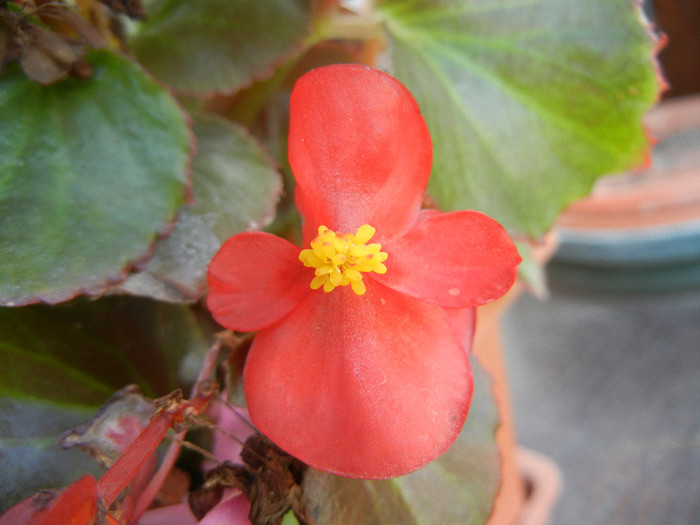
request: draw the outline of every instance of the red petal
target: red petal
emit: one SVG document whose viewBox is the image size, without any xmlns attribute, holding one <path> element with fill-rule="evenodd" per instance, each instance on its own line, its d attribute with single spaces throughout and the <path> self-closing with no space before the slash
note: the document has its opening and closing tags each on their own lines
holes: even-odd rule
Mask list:
<svg viewBox="0 0 700 525">
<path fill-rule="evenodd" d="M 315 236 L 317 227 L 322 224 L 335 231 L 353 232 L 364 223 L 376 228 L 379 236 L 386 237 L 403 233 L 413 221 L 421 203 L 430 172 L 432 160 L 432 147 L 428 131 L 417 105 L 408 91 L 397 81 L 384 73 L 365 66 L 345 64 L 318 68 L 304 75 L 296 84 L 291 97 L 290 109 L 289 159 L 297 181 L 297 203 L 305 219 L 305 241 Z"/>
<path fill-rule="evenodd" d="M 212 260 L 208 270 L 209 294 L 207 298 L 207 306 L 217 321 L 225 327 L 242 331 L 254 331 L 275 322 L 295 307 L 311 291 L 309 286 L 313 276 L 313 270 L 305 267 L 298 259 L 300 248 L 283 239 L 263 232 L 246 232 L 229 238 Z"/>
<path fill-rule="evenodd" d="M 443 309 L 398 293 L 372 282 L 364 296 L 357 296 L 347 286 L 328 293 L 316 291 L 278 325 L 259 332 L 252 346 L 244 372 L 244 385 L 251 419 L 260 430 L 287 452 L 318 469 L 355 478 L 386 478 L 406 474 L 430 462 L 446 450 L 456 438 L 467 415 L 473 387 L 470 366 L 464 348 L 458 343 Z"/>
<path fill-rule="evenodd" d="M 73 524 L 80 525 L 93 523 L 97 513 L 97 500 L 96 481 L 92 475 L 85 475 L 59 493 L 52 495 L 41 492 L 27 498 L 16 504 L 0 516 L 0 525 L 34 525 Z"/>
<path fill-rule="evenodd" d="M 407 234 L 382 245 L 382 250 L 388 253 L 389 257 L 385 263 L 387 270 L 386 275 L 369 274 L 374 279 L 396 290 L 445 307 L 465 308 L 482 305 L 503 295 L 513 285 L 521 258 L 504 228 L 482 213 L 473 211 L 459 211 L 445 214 L 430 214 L 420 219 Z"/>
<path fill-rule="evenodd" d="M 85 475 L 67 488 L 60 494 L 46 513 L 37 513 L 30 522 L 36 525 L 73 524 L 92 524 L 97 514 L 97 491 L 95 479 L 90 475 Z"/>
<path fill-rule="evenodd" d="M 468 355 L 471 354 L 474 335 L 476 327 L 476 309 L 472 308 L 445 308 L 449 320 L 453 330 L 458 339 L 462 344 Z"/>
</svg>

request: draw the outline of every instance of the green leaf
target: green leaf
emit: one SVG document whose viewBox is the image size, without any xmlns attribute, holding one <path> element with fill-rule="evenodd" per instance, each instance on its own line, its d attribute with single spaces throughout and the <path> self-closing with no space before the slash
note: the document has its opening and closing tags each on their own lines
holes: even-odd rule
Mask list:
<svg viewBox="0 0 700 525">
<path fill-rule="evenodd" d="M 338 525 L 363 523 L 395 525 L 442 524 L 452 523 L 482 525 L 486 522 L 491 512 L 500 481 L 499 470 L 500 462 L 495 437 L 498 420 L 498 414 L 485 372 L 473 359 L 475 383 L 474 396 L 470 413 L 460 436 L 450 449 L 441 457 L 419 470 L 406 476 L 387 480 L 369 481 L 344 478 L 308 469 L 303 482 L 304 500 L 316 523 Z"/>
<path fill-rule="evenodd" d="M 147 3 L 148 19 L 137 26 L 130 40 L 130 46 L 137 57 L 156 77 L 178 90 L 191 93 L 233 92 L 271 74 L 274 66 L 300 48 L 310 29 L 310 15 L 307 1 L 302 0 L 153 0 Z"/>
<path fill-rule="evenodd" d="M 21 308 L 0 308 L 0 363 L 0 396 L 49 402 L 61 406 L 96 407 L 115 391 L 127 384 L 138 383 L 146 395 L 165 395 L 178 384 L 180 358 L 191 352 L 205 353 L 207 342 L 189 308 L 126 297 L 113 297 L 93 301 L 77 300 L 67 304 L 53 307 L 38 305 Z"/>
<path fill-rule="evenodd" d="M 0 77 L 0 131 L 0 252 L 0 304 L 15 305 L 37 302 L 61 302 L 83 292 L 98 293 L 112 282 L 125 278 L 125 268 L 144 257 L 160 232 L 165 230 L 184 200 L 187 177 L 186 169 L 190 138 L 184 114 L 165 90 L 152 81 L 133 62 L 115 54 L 97 51 L 90 58 L 95 74 L 88 80 L 70 79 L 45 87 L 30 81 L 15 66 Z"/>
<path fill-rule="evenodd" d="M 243 128 L 216 117 L 201 115 L 195 118 L 193 130 L 197 138 L 197 153 L 193 161 L 193 188 L 196 204 L 182 209 L 174 230 L 170 236 L 158 242 L 154 255 L 145 270 L 130 277 L 119 288 L 128 292 L 174 302 L 193 302 L 200 298 L 206 288 L 206 273 L 209 261 L 227 238 L 244 230 L 258 230 L 268 224 L 274 216 L 275 206 L 281 191 L 281 177 L 275 170 L 271 160 L 249 134 Z"/>
<path fill-rule="evenodd" d="M 434 167 L 429 189 L 441 209 L 478 209 L 497 219 L 512 232 L 536 236 L 546 231 L 567 202 L 587 194 L 598 176 L 626 169 L 643 160 L 648 143 L 640 118 L 656 99 L 658 86 L 652 60 L 654 45 L 643 24 L 637 3 L 629 0 L 488 0 L 384 0 L 379 2 L 392 57 L 391 71 L 415 95 L 431 131 L 435 150 Z"/>
<path fill-rule="evenodd" d="M 114 297 L 91 301 L 82 299 L 54 307 L 42 305 L 0 309 L 0 404 L 0 463 L 3 467 L 2 478 L 13 483 L 0 483 L 0 507 L 4 508 L 41 488 L 63 486 L 75 480 L 81 474 L 93 470 L 94 461 L 87 454 L 76 451 L 62 451 L 57 444 L 60 435 L 92 416 L 95 410 L 116 391 L 128 384 L 136 383 L 147 396 L 159 396 L 168 393 L 191 376 L 184 367 L 190 357 L 200 362 L 208 346 L 208 336 L 202 333 L 190 307 L 169 305 L 136 298 Z"/>
<path fill-rule="evenodd" d="M 0 404 L 4 407 L 0 411 L 0 465 L 2 465 L 2 483 L 0 483 L 0 514 L 19 501 L 43 489 L 58 488 L 67 486 L 85 474 L 90 473 L 97 476 L 102 470 L 92 457 L 77 449 L 63 451 L 58 445 L 58 440 L 63 432 L 80 424 L 92 415 L 92 410 L 69 407 L 60 407 L 38 401 L 21 400 L 0 396 Z"/>
<path fill-rule="evenodd" d="M 293 512 L 293 511 L 289 510 L 283 517 L 282 520 L 281 525 L 299 525 L 299 522 Z"/>
<path fill-rule="evenodd" d="M 516 241 L 515 244 L 522 258 L 522 262 L 518 268 L 518 280 L 526 285 L 529 291 L 538 298 L 546 298 L 548 294 L 548 286 L 545 266 L 540 258 L 538 258 L 534 250 L 534 246 L 527 242 Z"/>
</svg>

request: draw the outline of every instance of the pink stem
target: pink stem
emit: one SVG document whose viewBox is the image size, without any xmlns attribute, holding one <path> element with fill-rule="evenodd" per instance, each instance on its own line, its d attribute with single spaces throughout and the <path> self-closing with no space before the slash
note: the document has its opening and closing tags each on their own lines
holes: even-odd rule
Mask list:
<svg viewBox="0 0 700 525">
<path fill-rule="evenodd" d="M 185 430 L 177 434 L 171 443 L 164 457 L 160 466 L 139 497 L 134 511 L 131 518 L 135 523 L 142 515 L 151 505 L 161 488 L 176 461 L 181 449 L 180 441 L 184 439 L 187 431 Z"/>
<path fill-rule="evenodd" d="M 161 412 L 155 416 L 133 442 L 128 449 L 97 482 L 97 493 L 104 502 L 108 508 L 129 483 L 155 450 L 167 433 L 172 423 L 172 416 L 166 412 Z"/>
<path fill-rule="evenodd" d="M 151 505 L 153 501 L 156 497 L 176 461 L 181 449 L 180 441 L 184 439 L 186 431 L 183 431 L 176 435 L 163 459 L 162 463 L 144 490 L 139 497 L 133 514 L 131 519 L 136 522 Z M 206 380 L 212 376 L 221 343 L 220 339 L 208 350 L 197 378 L 197 382 L 194 387 L 191 396 L 195 396 L 197 383 Z"/>
</svg>

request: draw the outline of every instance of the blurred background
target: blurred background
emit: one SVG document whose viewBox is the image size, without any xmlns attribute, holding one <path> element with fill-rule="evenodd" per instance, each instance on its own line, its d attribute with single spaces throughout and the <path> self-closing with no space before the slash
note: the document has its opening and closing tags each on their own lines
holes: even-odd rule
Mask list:
<svg viewBox="0 0 700 525">
<path fill-rule="evenodd" d="M 604 525 L 691 525 L 700 523 L 700 3 L 696 0 L 657 0 L 644 3 L 650 19 L 668 39 L 660 55 L 660 64 L 669 87 L 646 122 L 657 143 L 647 168 L 634 173 L 617 175 L 600 181 L 591 197 L 568 208 L 557 227 L 559 246 L 547 267 L 550 290 L 546 300 L 523 293 L 505 315 L 503 331 L 519 444 L 547 455 L 557 463 L 562 475 L 562 488 L 551 518 L 551 524 Z"/>
</svg>

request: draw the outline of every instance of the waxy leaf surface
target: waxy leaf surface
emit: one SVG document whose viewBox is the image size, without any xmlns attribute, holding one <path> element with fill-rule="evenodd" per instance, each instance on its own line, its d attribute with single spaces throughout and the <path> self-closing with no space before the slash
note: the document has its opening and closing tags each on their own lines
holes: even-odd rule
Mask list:
<svg viewBox="0 0 700 525">
<path fill-rule="evenodd" d="M 658 84 L 652 60 L 655 45 L 644 26 L 637 2 L 626 0 L 536 0 L 515 2 L 508 0 L 380 0 L 379 5 L 384 18 L 391 59 L 389 70 L 413 93 L 428 124 L 434 144 L 434 162 L 429 191 L 442 209 L 475 209 L 487 213 L 512 232 L 536 236 L 546 231 L 565 204 L 588 193 L 597 177 L 626 169 L 643 161 L 648 142 L 641 124 L 641 117 L 656 99 Z"/>
<path fill-rule="evenodd" d="M 92 415 L 92 410 L 84 408 L 60 407 L 39 401 L 23 400 L 19 401 L 0 395 L 0 402 L 4 408 L 0 411 L 0 465 L 2 465 L 2 480 L 0 484 L 0 514 L 21 500 L 43 489 L 66 487 L 86 473 L 91 473 L 98 476 L 102 470 L 94 459 L 79 449 L 62 451 L 58 445 L 58 439 L 63 432 L 80 424 Z"/>
<path fill-rule="evenodd" d="M 340 525 L 362 523 L 394 525 L 406 525 L 456 523 L 467 525 L 480 525 L 487 522 L 500 481 L 499 470 L 500 461 L 494 435 L 498 424 L 497 411 L 486 374 L 476 360 L 472 359 L 475 387 L 470 413 L 458 439 L 444 455 L 415 472 L 398 478 L 376 481 L 349 479 L 309 469 L 306 473 L 303 486 L 305 502 L 318 525 Z"/>
<path fill-rule="evenodd" d="M 274 215 L 275 206 L 281 191 L 281 179 L 271 160 L 254 140 L 243 128 L 216 117 L 203 115 L 195 117 L 193 129 L 197 140 L 197 152 L 192 164 L 192 181 L 195 204 L 181 208 L 175 228 L 171 234 L 157 243 L 155 252 L 145 270 L 129 277 L 120 287 L 124 291 L 172 302 L 193 302 L 200 298 L 206 288 L 207 267 L 212 257 L 228 237 L 245 230 L 258 230 L 267 225 Z"/>
<path fill-rule="evenodd" d="M 129 43 L 140 62 L 159 79 L 176 89 L 190 93 L 233 92 L 271 74 L 273 67 L 294 52 L 295 48 L 301 45 L 309 31 L 310 21 L 307 2 L 303 0 L 181 0 L 153 0 L 147 3 L 149 18 L 137 27 Z"/>
<path fill-rule="evenodd" d="M 145 256 L 160 233 L 165 232 L 185 198 L 187 179 L 187 162 L 191 140 L 184 114 L 164 89 L 152 81 L 131 61 L 112 53 L 96 52 L 90 58 L 95 70 L 93 76 L 87 80 L 70 79 L 48 86 L 41 86 L 27 79 L 16 66 L 0 76 L 0 216 L 0 304 L 17 305 L 42 301 L 61 302 L 83 292 L 98 293 L 108 285 L 125 277 L 124 269 Z"/>
</svg>

